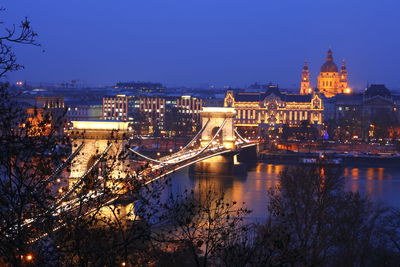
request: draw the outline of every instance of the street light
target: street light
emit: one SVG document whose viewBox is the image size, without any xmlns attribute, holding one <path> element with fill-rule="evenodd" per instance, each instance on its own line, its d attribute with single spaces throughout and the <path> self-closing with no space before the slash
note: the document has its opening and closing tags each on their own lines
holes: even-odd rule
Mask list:
<svg viewBox="0 0 400 267">
<path fill-rule="evenodd" d="M 23 256 L 25 255 L 21 255 L 20 257 L 22 261 L 31 262 L 33 259 L 33 255 L 31 254 L 26 254 L 28 255 Z"/>
</svg>

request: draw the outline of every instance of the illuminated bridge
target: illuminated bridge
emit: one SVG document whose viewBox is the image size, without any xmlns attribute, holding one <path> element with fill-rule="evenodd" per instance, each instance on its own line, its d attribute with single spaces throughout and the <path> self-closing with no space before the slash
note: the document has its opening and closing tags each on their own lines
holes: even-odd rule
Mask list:
<svg viewBox="0 0 400 267">
<path fill-rule="evenodd" d="M 101 160 L 107 156 L 111 156 L 113 162 L 107 162 L 107 166 L 113 165 L 110 176 L 117 178 L 124 178 L 132 171 L 125 166 L 129 166 L 129 159 L 122 159 L 119 155 L 127 152 L 126 150 L 136 155 L 149 163 L 147 168 L 138 173 L 132 173 L 135 177 L 148 183 L 156 180 L 179 169 L 216 156 L 225 154 L 233 157 L 244 149 L 250 147 L 254 147 L 258 144 L 245 139 L 235 130 L 234 123 L 235 112 L 234 108 L 205 107 L 201 113 L 202 119 L 202 127 L 189 143 L 179 151 L 170 155 L 159 158 L 151 158 L 128 146 L 129 123 L 125 122 L 115 122 L 105 121 L 101 122 L 91 121 L 74 121 L 70 134 L 73 139 L 73 155 L 79 150 L 71 165 L 71 174 L 69 180 L 70 190 L 74 191 L 82 183 L 87 179 L 89 169 L 91 173 L 94 168 L 102 168 L 97 166 Z"/>
<path fill-rule="evenodd" d="M 49 208 L 45 213 L 30 219 L 26 219 L 23 226 L 30 226 L 42 218 L 50 215 L 55 216 L 61 212 L 74 213 L 81 203 L 101 198 L 104 200 L 103 206 L 109 205 L 125 194 L 129 194 L 128 178 L 133 178 L 143 184 L 149 184 L 173 172 L 196 163 L 218 156 L 233 158 L 246 149 L 256 148 L 257 144 L 244 138 L 236 131 L 234 125 L 235 109 L 231 108 L 204 107 L 201 113 L 202 119 L 202 127 L 189 143 L 178 152 L 159 158 L 151 158 L 141 153 L 135 148 L 129 147 L 129 135 L 130 131 L 128 122 L 102 121 L 73 121 L 73 126 L 68 133 L 72 139 L 72 153 L 63 164 L 58 167 L 53 174 L 46 179 L 46 183 L 51 182 L 67 165 L 71 164 L 71 170 L 68 190 L 51 204 Z M 103 175 L 107 175 L 108 179 L 103 182 L 106 186 L 113 187 L 111 195 L 104 199 L 104 191 L 93 189 L 82 191 L 87 185 L 103 179 Z M 132 161 L 125 155 L 132 153 L 141 158 L 147 163 L 140 171 L 133 170 L 131 166 Z M 89 214 L 100 207 L 88 208 L 84 215 Z M 61 228 L 64 224 L 60 224 L 54 230 Z M 42 238 L 44 235 L 37 238 Z"/>
</svg>

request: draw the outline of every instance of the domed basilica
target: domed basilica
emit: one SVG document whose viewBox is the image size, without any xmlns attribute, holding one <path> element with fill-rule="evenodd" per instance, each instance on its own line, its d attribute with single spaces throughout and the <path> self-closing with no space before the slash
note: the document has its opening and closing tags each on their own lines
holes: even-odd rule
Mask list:
<svg viewBox="0 0 400 267">
<path fill-rule="evenodd" d="M 344 60 L 339 72 L 337 65 L 334 63 L 333 56 L 331 49 L 329 49 L 327 55 L 325 63 L 321 67 L 320 72 L 318 78 L 318 83 L 317 87 L 318 91 L 326 96 L 324 97 L 332 97 L 338 94 L 349 93 L 352 91 L 348 86 L 348 75 Z M 310 81 L 310 75 L 307 62 L 305 62 L 302 72 L 301 84 L 300 89 L 300 94 L 311 94 L 313 91 Z"/>
</svg>

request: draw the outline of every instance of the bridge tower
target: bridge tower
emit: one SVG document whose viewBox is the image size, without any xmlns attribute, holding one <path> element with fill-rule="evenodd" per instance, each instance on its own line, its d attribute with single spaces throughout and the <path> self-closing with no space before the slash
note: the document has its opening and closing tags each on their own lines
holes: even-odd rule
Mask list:
<svg viewBox="0 0 400 267">
<path fill-rule="evenodd" d="M 213 141 L 217 142 L 222 143 L 225 148 L 234 150 L 235 148 L 234 119 L 236 115 L 235 109 L 232 107 L 204 107 L 201 113 L 202 123 L 202 127 L 205 127 L 202 133 L 201 138 L 201 146 L 204 147 L 211 141 L 213 137 L 217 132 L 221 125 L 223 125 L 218 137 Z"/>
<path fill-rule="evenodd" d="M 108 167 L 111 171 L 107 175 L 107 177 L 112 179 L 121 178 L 125 178 L 128 170 L 124 161 L 118 157 L 123 150 L 128 141 L 127 135 L 129 131 L 128 126 L 128 122 L 106 121 L 72 121 L 74 127 L 68 132 L 72 139 L 72 152 L 75 152 L 83 142 L 83 146 L 79 152 L 75 157 L 71 164 L 71 171 L 69 179 L 69 187 L 71 188 L 88 170 L 96 161 L 99 157 L 104 156 L 100 163 L 94 168 L 93 174 L 88 177 L 87 181 L 100 177 Z"/>
</svg>

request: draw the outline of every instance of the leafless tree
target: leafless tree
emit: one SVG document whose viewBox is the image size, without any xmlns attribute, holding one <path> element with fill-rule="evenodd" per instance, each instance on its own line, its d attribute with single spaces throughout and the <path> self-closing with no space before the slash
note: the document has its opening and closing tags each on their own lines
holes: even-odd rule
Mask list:
<svg viewBox="0 0 400 267">
<path fill-rule="evenodd" d="M 226 262 L 228 254 L 227 250 L 233 250 L 235 246 L 246 239 L 246 235 L 249 231 L 249 226 L 243 219 L 251 212 L 237 202 L 226 199 L 223 193 L 211 188 L 203 188 L 196 192 L 192 191 L 185 191 L 182 195 L 176 196 L 170 196 L 161 207 L 159 214 L 160 220 L 165 221 L 166 225 L 160 232 L 156 233 L 156 239 L 159 240 L 159 248 L 162 253 L 161 262 L 168 262 L 169 266 L 178 265 L 188 266 L 191 265 L 199 266 L 222 265 Z"/>
<path fill-rule="evenodd" d="M 388 228 L 385 222 L 393 215 L 388 208 L 373 203 L 366 198 L 362 197 L 357 193 L 348 192 L 344 190 L 344 181 L 339 170 L 330 168 L 313 167 L 309 168 L 298 167 L 285 170 L 281 176 L 281 183 L 278 188 L 269 192 L 270 201 L 269 206 L 270 219 L 266 232 L 270 238 L 275 236 L 277 246 L 273 247 L 275 253 L 274 260 L 281 263 L 303 266 L 334 266 L 338 265 L 353 266 L 373 266 L 377 261 L 386 259 L 392 264 L 398 260 L 398 252 L 392 249 L 393 244 L 389 237 L 396 234 L 395 228 L 399 226 Z M 386 253 L 385 258 L 373 257 L 382 251 Z"/>
<path fill-rule="evenodd" d="M 24 18 L 18 25 L 14 24 L 7 26 L 4 21 L 0 21 L 0 24 L 4 26 L 2 30 L 3 34 L 0 37 L 0 78 L 7 74 L 9 72 L 19 70 L 23 68 L 22 64 L 17 63 L 17 59 L 16 55 L 13 50 L 13 45 L 32 45 L 37 46 L 41 45 L 37 41 L 37 33 L 34 31 L 28 18 Z M 4 8 L 0 8 L 0 12 L 4 12 L 6 10 Z"/>
</svg>

